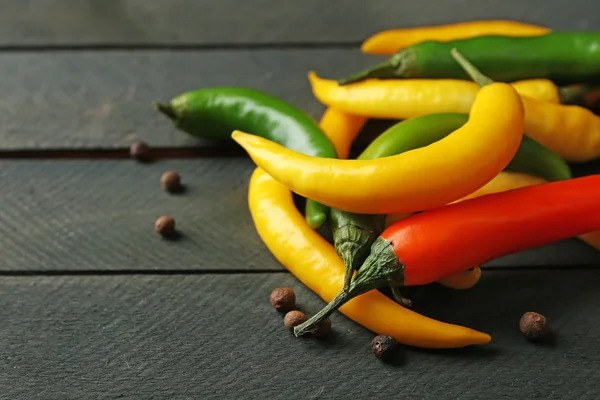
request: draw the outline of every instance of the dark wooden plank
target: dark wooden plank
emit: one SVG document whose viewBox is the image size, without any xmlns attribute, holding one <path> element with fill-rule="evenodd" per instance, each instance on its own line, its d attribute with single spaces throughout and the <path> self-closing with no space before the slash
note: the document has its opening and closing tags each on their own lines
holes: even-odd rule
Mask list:
<svg viewBox="0 0 600 400">
<path fill-rule="evenodd" d="M 124 148 L 137 139 L 143 139 L 153 146 L 186 146 L 204 144 L 175 129 L 170 122 L 152 107 L 153 101 L 167 101 L 184 91 L 210 86 L 237 85 L 259 89 L 280 97 L 300 108 L 315 118 L 320 118 L 324 107 L 314 98 L 306 74 L 311 68 L 323 76 L 333 78 L 369 65 L 373 60 L 352 49 L 308 50 L 203 51 L 197 52 L 176 51 L 172 52 L 143 51 L 139 52 L 99 52 L 19 53 L 0 54 L 0 89 L 5 95 L 0 98 L 0 148 L 4 150 L 54 148 Z"/>
<path fill-rule="evenodd" d="M 80 270 L 282 270 L 282 266 L 273 258 L 257 235 L 247 207 L 247 186 L 254 164 L 246 157 L 175 160 L 159 160 L 151 164 L 139 164 L 128 160 L 106 161 L 0 161 L 0 203 L 2 207 L 0 214 L 0 271 Z M 493 267 L 584 265 L 600 263 L 600 253 L 577 239 L 567 240 L 496 259 L 485 266 Z M 177 243 L 161 239 L 154 231 L 153 222 L 161 215 L 173 215 L 183 236 Z M 186 193 L 172 195 L 165 193 L 159 185 L 160 175 L 169 168 L 178 171 L 187 187 Z M 329 239 L 329 226 L 324 226 L 320 231 Z"/>
<path fill-rule="evenodd" d="M 571 271 L 491 272 L 472 290 L 460 293 L 434 286 L 410 290 L 417 310 L 442 320 L 465 325 L 491 333 L 493 340 L 490 345 L 449 351 L 406 348 L 395 364 L 380 363 L 370 352 L 371 333 L 337 312 L 332 317 L 334 336 L 327 342 L 294 337 L 284 329 L 281 316 L 269 306 L 268 295 L 275 286 L 291 286 L 297 293 L 299 307 L 311 315 L 324 303 L 289 274 L 137 277 L 4 277 L 0 283 L 0 349 L 0 383 L 6 399 L 138 399 L 142 398 L 179 399 L 219 398 L 235 399 L 338 398 L 367 398 L 472 399 L 559 398 L 596 399 L 600 394 L 595 378 L 600 352 L 600 307 L 600 270 Z M 532 309 L 548 316 L 556 337 L 554 345 L 536 345 L 526 341 L 517 330 L 521 314 Z"/>
<path fill-rule="evenodd" d="M 1 270 L 27 270 L 186 269 L 217 270 L 230 269 L 251 269 L 282 270 L 281 266 L 271 260 L 254 229 L 247 207 L 247 183 L 254 164 L 244 158 L 215 159 L 173 160 L 144 165 L 125 160 L 121 161 L 1 162 L 0 175 L 2 204 L 0 234 Z M 172 215 L 183 237 L 177 241 L 163 240 L 154 230 L 154 222 L 160 215 Z M 187 189 L 185 193 L 171 195 L 163 191 L 160 185 L 161 174 L 169 168 L 179 172 Z"/>
<path fill-rule="evenodd" d="M 202 45 L 231 44 L 316 43 L 358 43 L 377 31 L 390 28 L 446 23 L 474 19 L 512 18 L 547 25 L 557 29 L 596 29 L 600 24 L 600 17 L 592 11 L 597 3 L 593 0 L 577 0 L 566 3 L 558 0 L 533 0 L 516 2 L 466 0 L 459 3 L 454 2 L 394 0 L 376 0 L 367 2 L 355 0 L 336 0 L 325 3 L 315 0 L 298 2 L 292 0 L 280 1 L 272 0 L 250 1 L 222 0 L 217 2 L 205 0 L 128 0 L 99 2 L 92 0 L 47 0 L 43 2 L 15 0 L 4 0 L 0 17 L 0 46 L 36 45 L 111 44 L 197 44 Z"/>
</svg>

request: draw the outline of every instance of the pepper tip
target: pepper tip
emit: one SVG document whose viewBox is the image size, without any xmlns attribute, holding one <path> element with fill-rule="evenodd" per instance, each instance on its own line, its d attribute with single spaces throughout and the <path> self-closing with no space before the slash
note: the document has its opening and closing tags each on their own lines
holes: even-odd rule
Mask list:
<svg viewBox="0 0 600 400">
<path fill-rule="evenodd" d="M 307 222 L 309 226 L 313 229 L 318 229 L 323 225 L 327 218 L 327 216 L 323 213 L 315 213 L 308 216 L 306 218 Z"/>
<path fill-rule="evenodd" d="M 170 105 L 157 102 L 153 102 L 153 104 L 154 108 L 167 117 L 172 120 L 176 120 L 178 119 L 178 115 L 174 108 Z"/>
</svg>

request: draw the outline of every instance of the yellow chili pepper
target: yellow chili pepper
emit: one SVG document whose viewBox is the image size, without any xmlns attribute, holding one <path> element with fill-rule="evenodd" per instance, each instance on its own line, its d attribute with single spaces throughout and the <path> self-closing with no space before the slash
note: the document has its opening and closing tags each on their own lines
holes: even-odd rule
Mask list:
<svg viewBox="0 0 600 400">
<path fill-rule="evenodd" d="M 415 44 L 425 41 L 431 40 L 444 42 L 489 35 L 512 36 L 540 36 L 549 33 L 550 29 L 546 27 L 508 20 L 478 20 L 450 24 L 399 29 L 392 29 L 379 32 L 366 39 L 361 46 L 361 51 L 366 54 L 385 55 L 391 55 L 398 51 Z"/>
<path fill-rule="evenodd" d="M 251 176 L 248 195 L 249 208 L 258 234 L 277 260 L 304 284 L 327 302 L 334 298 L 342 287 L 345 271 L 341 260 L 332 246 L 316 232 L 308 226 L 304 218 L 294 204 L 291 190 L 273 179 L 258 167 Z M 398 304 L 378 291 L 371 291 L 353 299 L 340 308 L 341 312 L 354 321 L 377 334 L 386 334 L 407 345 L 428 348 L 450 348 L 489 343 L 491 339 L 489 335 L 472 329 L 435 320 L 417 313 Z"/>
<path fill-rule="evenodd" d="M 527 135 L 546 147 L 567 161 L 578 162 L 586 162 L 600 157 L 600 117 L 588 109 L 577 105 L 566 105 L 540 101 L 521 94 L 525 115 L 525 122 L 524 127 Z M 455 49 L 451 52 L 455 58 L 472 78 L 476 82 L 481 86 L 493 83 L 491 79 L 484 75 Z"/>
<path fill-rule="evenodd" d="M 567 161 L 576 162 L 587 162 L 600 157 L 600 117 L 588 109 L 577 105 L 565 105 L 542 102 L 522 95 L 523 104 L 525 111 L 525 129 L 527 135 L 557 154 Z"/>
<path fill-rule="evenodd" d="M 347 159 L 353 142 L 369 118 L 354 115 L 343 112 L 333 108 L 329 107 L 325 111 L 319 123 L 321 129 L 332 142 L 340 159 Z"/>
<path fill-rule="evenodd" d="M 464 113 L 469 113 L 480 87 L 475 82 L 464 80 L 442 79 L 393 79 L 385 80 L 371 79 L 351 84 L 340 86 L 336 81 L 321 79 L 311 70 L 308 75 L 314 96 L 323 104 L 344 112 L 365 117 L 385 119 L 406 119 L 429 114 L 449 112 Z M 556 86 L 550 81 L 541 79 L 532 81 L 522 81 L 511 84 L 518 92 L 538 96 L 541 100 L 551 102 L 558 102 L 559 95 Z"/>
<path fill-rule="evenodd" d="M 245 149 L 256 164 L 274 178 L 300 195 L 339 209 L 361 214 L 385 214 L 401 212 L 413 212 L 447 204 L 473 192 L 488 182 L 507 166 L 515 154 L 521 142 L 523 129 L 523 109 L 520 97 L 510 85 L 503 83 L 494 83 L 483 88 L 478 92 L 467 123 L 446 137 L 428 146 L 393 156 L 368 160 L 346 160 L 312 157 L 286 148 L 266 139 L 239 131 L 233 131 L 232 138 Z"/>
<path fill-rule="evenodd" d="M 572 100 L 572 97 L 576 97 L 577 94 L 574 89 L 566 88 L 559 89 L 553 82 L 547 79 L 531 79 L 527 80 L 523 80 L 510 83 L 517 91 L 521 95 L 530 97 L 541 101 L 553 103 L 561 103 L 565 100 Z"/>
<path fill-rule="evenodd" d="M 482 273 L 480 266 L 475 266 L 472 270 L 465 274 L 461 273 L 449 276 L 436 282 L 449 288 L 460 290 L 469 289 L 475 286 L 479 281 L 481 277 Z"/>
</svg>

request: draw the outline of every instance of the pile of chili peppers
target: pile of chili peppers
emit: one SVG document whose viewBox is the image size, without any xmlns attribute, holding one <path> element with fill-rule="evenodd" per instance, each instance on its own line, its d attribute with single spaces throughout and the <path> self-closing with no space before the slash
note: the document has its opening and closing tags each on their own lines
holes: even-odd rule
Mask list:
<svg viewBox="0 0 600 400">
<path fill-rule="evenodd" d="M 600 250 L 600 174 L 574 178 L 568 163 L 584 163 L 600 158 L 600 117 L 590 110 L 588 100 L 597 97 L 596 85 L 600 82 L 600 32 L 555 32 L 548 28 L 514 21 L 492 20 L 383 31 L 368 38 L 360 48 L 363 53 L 390 57 L 381 63 L 347 77 L 325 80 L 312 71 L 306 71 L 314 96 L 327 108 L 318 122 L 296 107 L 272 95 L 244 87 L 215 87 L 185 92 L 165 104 L 155 103 L 156 109 L 172 121 L 176 128 L 193 136 L 226 142 L 234 141 L 244 148 L 257 166 L 249 182 L 248 204 L 258 235 L 279 262 L 328 303 L 319 313 L 293 329 L 296 336 L 308 334 L 336 310 L 377 334 L 390 335 L 403 344 L 428 348 L 449 348 L 488 343 L 492 338 L 484 332 L 431 319 L 412 310 L 410 301 L 402 296 L 401 287 L 438 283 L 454 289 L 469 289 L 481 279 L 481 265 L 499 257 L 576 236 Z M 399 121 L 374 139 L 356 159 L 349 159 L 350 148 L 367 121 L 380 118 Z M 307 199 L 303 213 L 295 207 L 292 192 Z M 331 244 L 316 229 L 329 226 L 334 236 Z M 393 299 L 375 289 L 390 287 Z"/>
</svg>

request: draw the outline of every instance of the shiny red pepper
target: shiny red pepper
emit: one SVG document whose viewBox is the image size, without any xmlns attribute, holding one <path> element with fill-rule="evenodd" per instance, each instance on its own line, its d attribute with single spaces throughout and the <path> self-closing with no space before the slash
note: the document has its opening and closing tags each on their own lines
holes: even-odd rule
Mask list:
<svg viewBox="0 0 600 400">
<path fill-rule="evenodd" d="M 569 238 L 600 229 L 600 214 L 597 209 L 600 202 L 600 175 L 591 175 L 578 178 L 542 184 L 491 194 L 428 210 L 398 221 L 385 229 L 372 246 L 370 254 L 353 278 L 348 292 L 343 291 L 319 313 L 309 320 L 295 328 L 295 334 L 299 336 L 309 331 L 336 309 L 353 297 L 379 287 L 390 286 L 396 299 L 406 304 L 411 302 L 402 298 L 397 288 L 402 286 L 421 285 L 431 283 L 503 256 Z"/>
</svg>

